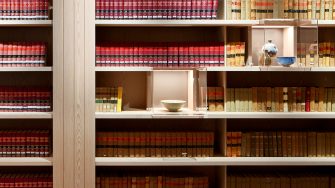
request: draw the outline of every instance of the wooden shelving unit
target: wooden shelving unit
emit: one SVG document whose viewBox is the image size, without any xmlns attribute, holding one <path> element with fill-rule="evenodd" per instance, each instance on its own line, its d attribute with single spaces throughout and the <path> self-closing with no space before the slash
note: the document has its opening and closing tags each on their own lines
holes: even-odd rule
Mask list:
<svg viewBox="0 0 335 188">
<path fill-rule="evenodd" d="M 335 71 L 335 67 L 302 67 L 260 66 L 251 58 L 257 51 L 253 47 L 252 33 L 254 29 L 258 29 L 296 27 L 307 25 L 313 25 L 317 27 L 327 27 L 331 30 L 335 25 L 335 21 L 321 20 L 309 20 L 305 21 L 274 19 L 270 20 L 226 20 L 222 18 L 217 20 L 95 20 L 93 7 L 95 0 L 86 0 L 87 5 L 86 9 L 85 32 L 85 82 L 85 129 L 85 169 L 91 169 L 85 173 L 85 184 L 89 187 L 95 187 L 95 176 L 100 167 L 154 167 L 179 166 L 196 167 L 213 166 L 222 168 L 217 175 L 225 181 L 227 174 L 227 168 L 238 166 L 259 166 L 285 166 L 289 167 L 335 166 L 335 159 L 331 157 L 243 157 L 236 158 L 223 157 L 224 151 L 221 156 L 215 157 L 175 158 L 129 157 L 95 157 L 95 134 L 98 129 L 109 130 L 116 130 L 131 121 L 167 121 L 171 120 L 189 121 L 199 121 L 212 120 L 221 122 L 214 126 L 221 130 L 217 133 L 223 136 L 217 149 L 225 151 L 225 134 L 229 126 L 235 126 L 229 124 L 228 120 L 239 120 L 245 123 L 244 127 L 248 127 L 249 119 L 276 121 L 278 118 L 284 121 L 309 119 L 326 120 L 332 121 L 335 117 L 335 112 L 199 112 L 195 110 L 188 114 L 179 114 L 157 113 L 147 105 L 150 101 L 145 101 L 141 108 L 136 111 L 126 111 L 114 113 L 95 112 L 94 104 L 95 87 L 107 83 L 121 83 L 126 84 L 131 82 L 126 80 L 133 76 L 133 82 L 142 77 L 137 75 L 151 74 L 157 70 L 174 72 L 176 70 L 200 70 L 214 75 L 216 71 L 220 75 L 216 82 L 220 86 L 227 88 L 227 85 L 231 84 L 239 86 L 238 83 L 230 83 L 229 73 L 244 76 L 266 73 L 269 78 L 272 73 L 285 75 L 297 73 L 306 75 L 313 74 L 325 74 L 332 75 Z M 129 67 L 95 67 L 95 43 L 105 41 L 103 40 L 120 42 L 127 41 L 163 41 L 167 40 L 184 41 L 190 41 L 205 40 L 231 42 L 243 41 L 247 43 L 247 53 L 246 58 L 249 63 L 253 62 L 253 66 L 238 67 L 220 66 L 222 67 L 179 68 Z M 155 126 L 141 124 L 137 130 L 141 127 L 159 129 L 159 123 Z M 192 130 L 202 129 L 203 124 L 199 125 L 195 124 Z M 226 183 L 218 183 L 217 187 L 226 188 Z M 261 75 L 253 80 L 262 80 Z M 129 131 L 134 127 L 121 129 Z M 150 93 L 144 92 L 146 96 L 154 94 Z M 251 84 L 251 81 L 241 85 Z M 321 80 L 315 82 L 322 84 Z M 303 129 L 304 125 L 299 125 Z"/>
<path fill-rule="evenodd" d="M 53 133 L 51 141 L 52 153 L 51 157 L 0 157 L 0 168 L 13 168 L 17 169 L 18 173 L 22 170 L 26 172 L 31 168 L 33 172 L 41 170 L 53 174 L 53 187 L 58 188 L 64 187 L 64 169 L 63 162 L 64 158 L 63 153 L 64 148 L 63 141 L 63 96 L 64 92 L 63 87 L 63 14 L 63 1 L 50 1 L 50 9 L 52 6 L 50 20 L 0 20 L 0 25 L 1 41 L 18 42 L 22 41 L 35 42 L 47 42 L 47 66 L 43 67 L 0 67 L 0 75 L 2 79 L 1 85 L 47 86 L 51 87 L 53 92 L 53 112 L 0 112 L 1 129 L 21 129 L 26 130 L 39 128 L 48 129 Z"/>
</svg>

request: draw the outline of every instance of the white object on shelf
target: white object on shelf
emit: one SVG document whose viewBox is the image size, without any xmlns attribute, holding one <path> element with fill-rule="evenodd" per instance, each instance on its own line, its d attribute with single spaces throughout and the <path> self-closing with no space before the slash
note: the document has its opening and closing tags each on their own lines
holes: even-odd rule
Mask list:
<svg viewBox="0 0 335 188">
<path fill-rule="evenodd" d="M 124 157 L 120 158 L 114 157 L 95 157 L 96 166 L 270 166 L 319 166 L 326 165 L 335 166 L 335 158 L 331 157 L 206 157 L 184 158 L 166 158 L 144 157 Z"/>
<path fill-rule="evenodd" d="M 0 166 L 52 166 L 52 158 L 50 157 L 43 158 L 41 157 L 1 157 L 0 160 Z"/>
<path fill-rule="evenodd" d="M 52 117 L 52 112 L 0 112 L 0 119 L 51 119 Z"/>
</svg>

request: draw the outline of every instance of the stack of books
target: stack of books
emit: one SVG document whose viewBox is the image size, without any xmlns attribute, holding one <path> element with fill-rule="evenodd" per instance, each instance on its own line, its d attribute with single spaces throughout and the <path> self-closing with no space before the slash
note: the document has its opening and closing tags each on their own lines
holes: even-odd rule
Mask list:
<svg viewBox="0 0 335 188">
<path fill-rule="evenodd" d="M 50 112 L 52 109 L 51 105 L 52 103 L 52 93 L 49 88 L 24 87 L 9 87 L 5 86 L 0 88 L 0 112 Z"/>
<path fill-rule="evenodd" d="M 51 133 L 47 130 L 2 130 L 0 133 L 0 157 L 49 157 L 51 154 Z"/>
<path fill-rule="evenodd" d="M 49 1 L 47 0 L 1 0 L 0 3 L 0 19 L 13 20 L 45 20 L 49 18 Z"/>
<path fill-rule="evenodd" d="M 292 187 L 292 188 L 299 187 L 312 187 L 329 188 L 333 188 L 335 185 L 335 177 L 327 175 L 315 173 L 309 174 L 285 174 L 281 173 L 275 174 L 249 174 L 242 173 L 236 174 L 228 175 L 227 180 L 227 187 L 231 188 L 240 187 L 270 187 L 268 188 L 277 187 L 283 187 L 287 188 Z"/>
<path fill-rule="evenodd" d="M 207 97 L 208 111 L 224 111 L 224 88 L 222 87 L 207 87 Z"/>
<path fill-rule="evenodd" d="M 144 43 L 101 43 L 96 45 L 96 66 L 142 66 L 165 67 L 181 67 L 218 66 L 224 66 L 224 42 L 183 42 L 175 43 L 171 42 L 167 43 L 150 43 L 146 42 Z M 237 53 L 235 50 L 231 53 Z"/>
<path fill-rule="evenodd" d="M 229 157 L 335 157 L 335 132 L 306 132 L 298 131 L 300 132 L 284 131 L 270 131 L 266 132 L 227 132 L 227 151 L 226 156 Z"/>
<path fill-rule="evenodd" d="M 96 90 L 96 112 L 121 112 L 122 110 L 122 102 L 123 88 L 121 87 L 97 87 Z"/>
<path fill-rule="evenodd" d="M 46 44 L 42 42 L 0 42 L 0 66 L 18 67 L 43 66 L 47 65 L 46 64 L 46 57 L 47 53 Z"/>
<path fill-rule="evenodd" d="M 219 0 L 154 0 L 96 0 L 96 19 L 217 19 L 218 6 Z"/>
<path fill-rule="evenodd" d="M 140 175 L 136 176 L 132 176 L 106 175 L 103 174 L 96 177 L 96 188 L 122 187 L 155 187 L 160 188 L 164 187 L 169 188 L 180 188 L 184 187 L 186 188 L 190 187 L 194 187 L 209 188 L 209 182 L 208 177 L 200 176 L 193 177 L 193 176 L 180 177 L 178 176 L 156 176 L 158 175 L 146 176 Z"/>
<path fill-rule="evenodd" d="M 97 132 L 96 141 L 96 153 L 97 157 L 210 157 L 214 155 L 214 132 Z"/>
<path fill-rule="evenodd" d="M 227 98 L 226 109 L 227 112 L 335 112 L 335 88 L 315 87 L 253 87 L 251 88 L 227 88 L 226 94 Z"/>
<path fill-rule="evenodd" d="M 30 174 L 24 173 L 10 173 L 10 174 L 4 171 L 4 172 L 0 174 L 0 187 L 14 187 L 19 187 L 26 188 L 35 187 L 52 188 L 53 186 L 53 178 L 51 174 L 43 173 L 28 173 Z"/>
<path fill-rule="evenodd" d="M 226 6 L 227 14 L 227 19 L 238 20 L 249 20 L 270 19 L 274 18 L 295 19 L 302 19 L 335 20 L 335 0 L 227 0 Z"/>
</svg>

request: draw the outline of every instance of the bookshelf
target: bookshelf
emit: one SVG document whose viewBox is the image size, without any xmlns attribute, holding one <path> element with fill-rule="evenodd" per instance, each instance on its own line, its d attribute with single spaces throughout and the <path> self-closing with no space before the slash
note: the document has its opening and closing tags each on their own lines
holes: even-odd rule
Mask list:
<svg viewBox="0 0 335 188">
<path fill-rule="evenodd" d="M 235 126 L 235 120 L 239 121 L 238 128 L 258 128 L 254 123 L 248 124 L 252 120 L 256 120 L 263 126 L 271 130 L 271 121 L 289 122 L 294 119 L 297 126 L 302 129 L 307 129 L 304 125 L 305 120 L 317 121 L 316 120 L 333 122 L 335 112 L 208 112 L 200 112 L 195 109 L 197 107 L 198 85 L 190 81 L 181 88 L 190 91 L 192 97 L 183 98 L 188 102 L 192 102 L 190 113 L 161 113 L 158 102 L 163 93 L 177 94 L 185 92 L 181 90 L 172 92 L 165 88 L 158 87 L 159 84 L 164 84 L 168 77 L 162 77 L 158 84 L 151 80 L 157 72 L 170 74 L 170 82 L 174 81 L 176 69 L 180 71 L 193 71 L 192 79 L 199 79 L 210 86 L 233 87 L 247 87 L 269 85 L 273 86 L 286 84 L 291 85 L 317 85 L 324 84 L 331 87 L 333 83 L 327 82 L 333 78 L 334 67 L 305 67 L 259 66 L 254 57 L 260 47 L 255 43 L 259 42 L 263 45 L 266 39 L 265 32 L 274 33 L 279 41 L 282 48 L 288 48 L 289 53 L 284 55 L 296 55 L 296 43 L 309 41 L 299 37 L 298 28 L 306 26 L 317 30 L 322 27 L 325 33 L 331 32 L 335 22 L 328 20 L 302 20 L 288 19 L 244 20 L 226 20 L 226 10 L 220 9 L 222 15 L 216 20 L 111 20 L 95 19 L 93 8 L 86 8 L 86 44 L 90 46 L 85 51 L 85 87 L 85 105 L 87 109 L 85 113 L 85 149 L 90 155 L 85 158 L 85 168 L 90 169 L 90 172 L 85 172 L 85 184 L 94 187 L 95 175 L 104 172 L 115 172 L 121 168 L 130 169 L 135 172 L 145 167 L 159 168 L 164 167 L 170 167 L 175 172 L 180 172 L 183 166 L 200 169 L 206 172 L 210 172 L 215 169 L 213 176 L 217 178 L 213 187 L 227 188 L 226 179 L 229 175 L 229 168 L 249 166 L 255 171 L 260 167 L 284 166 L 288 169 L 299 167 L 335 166 L 334 157 L 224 157 L 225 151 L 225 132 Z M 234 67 L 230 66 L 217 66 L 182 68 L 171 68 L 131 66 L 95 67 L 95 59 L 94 46 L 95 42 L 111 41 L 116 42 L 133 42 L 199 41 L 203 40 L 226 42 L 246 42 L 246 49 L 245 63 L 253 63 L 253 66 Z M 149 157 L 96 157 L 92 154 L 95 150 L 95 133 L 99 130 L 148 130 L 170 130 L 164 124 L 173 121 L 194 122 L 194 127 L 184 126 L 193 130 L 200 130 L 205 127 L 203 122 L 209 121 L 207 125 L 214 126 L 214 130 L 223 137 L 215 139 L 222 140 L 214 147 L 220 151 L 216 157 L 177 158 Z M 117 113 L 105 112 L 95 112 L 94 107 L 95 86 L 105 86 L 116 83 L 124 86 L 127 94 L 127 102 L 138 105 L 136 110 L 126 110 Z M 207 78 L 199 78 L 196 74 L 204 71 Z M 132 121 L 149 121 L 158 123 L 139 123 L 135 125 Z M 309 37 L 318 39 L 323 34 L 318 34 Z M 94 1 L 88 0 L 85 2 L 93 7 Z M 187 82 L 188 77 L 180 78 L 181 82 Z M 179 125 L 170 124 L 174 129 Z M 282 126 L 276 124 L 274 130 Z M 224 5 L 227 1 L 219 1 Z M 283 75 L 288 78 L 283 81 Z M 221 182 L 217 180 L 222 178 Z"/>
<path fill-rule="evenodd" d="M 49 18 L 44 20 L 36 19 L 25 20 L 19 19 L 1 19 L 0 24 L 1 42 L 26 42 L 26 46 L 31 42 L 45 42 L 47 50 L 45 66 L 38 67 L 29 65 L 19 66 L 0 66 L 1 86 L 48 87 L 52 89 L 53 102 L 51 104 L 53 110 L 49 112 L 0 112 L 1 130 L 13 130 L 18 131 L 27 130 L 47 130 L 51 131 L 50 144 L 53 153 L 47 157 L 0 157 L 0 169 L 9 173 L 47 173 L 53 177 L 53 187 L 63 187 L 63 125 L 62 115 L 63 111 L 63 102 L 62 98 L 63 94 L 63 83 L 62 79 L 63 65 L 63 39 L 62 34 L 63 18 L 63 2 L 50 0 L 48 5 L 44 5 L 49 13 Z"/>
</svg>

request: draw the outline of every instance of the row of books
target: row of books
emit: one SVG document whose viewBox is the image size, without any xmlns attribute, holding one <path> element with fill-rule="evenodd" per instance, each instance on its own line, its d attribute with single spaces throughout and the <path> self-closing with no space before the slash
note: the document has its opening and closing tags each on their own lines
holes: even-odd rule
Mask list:
<svg viewBox="0 0 335 188">
<path fill-rule="evenodd" d="M 323 43 L 319 43 L 318 60 L 318 66 L 321 67 L 334 67 L 335 65 L 335 43 L 331 42 L 321 42 Z"/>
<path fill-rule="evenodd" d="M 0 87 L 0 112 L 47 112 L 51 111 L 52 97 L 52 93 L 49 88 L 35 87 L 9 87 L 3 86 L 5 87 Z"/>
<path fill-rule="evenodd" d="M 96 112 L 121 112 L 122 110 L 122 101 L 123 91 L 123 87 L 97 87 L 96 90 Z"/>
<path fill-rule="evenodd" d="M 19 20 L 35 19 L 39 19 L 43 20 L 48 19 L 49 15 L 49 0 L 3 0 L 1 1 L 0 2 L 0 19 L 10 19 Z"/>
<path fill-rule="evenodd" d="M 51 142 L 50 138 L 51 136 L 49 130 L 2 130 L 0 133 L 0 157 L 46 157 L 50 156 L 51 152 L 51 146 L 50 142 Z"/>
<path fill-rule="evenodd" d="M 226 44 L 226 65 L 229 66 L 245 66 L 245 60 L 246 54 L 245 50 L 246 50 L 245 42 L 232 42 Z"/>
<path fill-rule="evenodd" d="M 208 110 L 211 111 L 224 111 L 224 88 L 222 87 L 207 87 L 207 98 Z"/>
<path fill-rule="evenodd" d="M 0 66 L 45 66 L 46 62 L 46 58 L 47 50 L 46 43 L 42 42 L 0 42 Z"/>
<path fill-rule="evenodd" d="M 101 43 L 96 46 L 96 65 L 99 66 L 159 66 L 199 66 L 224 65 L 224 42 L 181 42 L 157 43 L 159 42 L 151 43 L 146 42 L 144 43 Z"/>
<path fill-rule="evenodd" d="M 227 88 L 226 97 L 227 95 L 226 111 L 231 112 L 335 112 L 335 88 L 315 87 L 253 87 L 251 88 Z"/>
<path fill-rule="evenodd" d="M 96 0 L 96 19 L 216 19 L 219 0 L 168 0 L 170 1 L 162 0 Z"/>
<path fill-rule="evenodd" d="M 288 131 L 270 131 L 266 132 L 227 132 L 227 150 L 226 156 L 229 157 L 335 157 L 335 132 L 306 132 L 298 131 L 300 132 Z"/>
<path fill-rule="evenodd" d="M 15 187 L 26 188 L 39 187 L 48 188 L 52 188 L 53 186 L 53 178 L 51 174 L 47 173 L 23 173 L 25 174 L 19 173 L 7 173 L 5 172 L 0 174 L 0 187 L 5 188 L 9 187 L 13 188 Z"/>
<path fill-rule="evenodd" d="M 214 132 L 97 132 L 96 141 L 96 153 L 97 157 L 208 157 L 213 156 L 214 144 Z"/>
<path fill-rule="evenodd" d="M 108 188 L 112 187 L 133 188 L 139 187 L 162 188 L 196 188 L 194 187 L 209 188 L 209 182 L 208 177 L 200 176 L 189 176 L 185 177 L 181 176 L 156 176 L 158 175 L 150 176 L 114 176 L 98 175 L 96 178 L 96 188 Z"/>
<path fill-rule="evenodd" d="M 226 6 L 227 14 L 227 19 L 238 20 L 249 20 L 270 19 L 274 18 L 295 19 L 310 19 L 327 20 L 331 20 L 335 19 L 335 0 L 227 0 Z"/>
<path fill-rule="evenodd" d="M 275 188 L 279 187 L 292 188 L 306 187 L 307 188 L 331 188 L 335 187 L 335 177 L 327 175 L 321 174 L 296 174 L 298 175 L 282 174 L 282 173 L 274 175 L 264 174 L 246 174 L 243 173 L 239 174 L 227 175 L 227 188 L 248 187 L 260 187 Z"/>
</svg>

